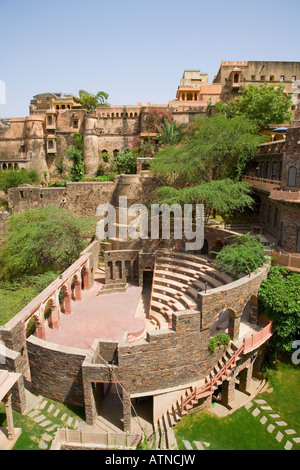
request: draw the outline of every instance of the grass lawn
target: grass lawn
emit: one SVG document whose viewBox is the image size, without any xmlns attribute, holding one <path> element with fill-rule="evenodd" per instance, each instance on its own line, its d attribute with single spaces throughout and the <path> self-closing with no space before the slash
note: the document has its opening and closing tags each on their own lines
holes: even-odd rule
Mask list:
<svg viewBox="0 0 300 470">
<path fill-rule="evenodd" d="M 74 429 L 74 426 L 77 420 L 81 423 L 84 419 L 84 409 L 66 406 L 62 403 L 58 403 L 49 399 L 43 399 L 40 403 L 47 402 L 46 406 L 38 411 L 41 413 L 39 414 L 45 416 L 45 420 L 51 421 L 51 424 L 45 427 L 40 426 L 34 419 L 27 415 L 24 416 L 14 411 L 13 410 L 14 426 L 22 429 L 22 433 L 12 450 L 40 450 L 39 445 L 42 438 L 45 433 L 53 437 L 54 437 L 56 430 L 46 431 L 54 425 L 57 425 L 61 428 L 65 428 Z M 0 403 L 0 426 L 7 426 L 4 404 Z M 66 425 L 69 418 L 73 418 L 73 422 L 71 426 Z M 55 418 L 54 411 L 59 409 L 59 413 Z M 52 410 L 50 413 L 48 410 L 51 405 L 54 405 Z M 47 444 L 49 449 L 51 444 L 50 440 Z M 66 416 L 64 420 L 61 419 L 65 414 Z"/>
<path fill-rule="evenodd" d="M 253 407 L 248 411 L 244 407 L 225 417 L 221 418 L 215 415 L 213 411 L 207 410 L 184 417 L 174 428 L 179 448 L 183 450 L 187 449 L 181 441 L 185 440 L 189 441 L 196 451 L 193 441 L 210 443 L 209 450 L 283 450 L 287 441 L 291 442 L 294 450 L 300 450 L 300 444 L 293 442 L 293 437 L 300 437 L 300 366 L 295 366 L 289 361 L 285 361 L 278 364 L 276 369 L 268 371 L 269 385 L 269 390 L 259 395 L 255 399 L 265 400 L 267 405 L 271 407 L 273 411 L 261 411 L 257 417 L 252 416 L 252 411 L 258 406 L 252 399 Z M 293 429 L 297 433 L 291 436 L 284 434 L 286 429 Z M 278 442 L 275 437 L 279 431 L 283 434 L 282 442 Z M 281 428 L 275 424 L 279 421 L 287 422 L 287 426 Z M 269 434 L 267 427 L 271 424 L 276 427 L 273 432 Z M 260 422 L 262 415 L 268 418 L 266 425 Z M 269 414 L 279 414 L 280 418 L 272 418 Z"/>
</svg>

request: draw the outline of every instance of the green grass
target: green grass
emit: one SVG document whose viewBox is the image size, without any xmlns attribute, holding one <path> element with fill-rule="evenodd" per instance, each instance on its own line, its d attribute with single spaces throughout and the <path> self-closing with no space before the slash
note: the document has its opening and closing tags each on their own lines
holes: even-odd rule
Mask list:
<svg viewBox="0 0 300 470">
<path fill-rule="evenodd" d="M 13 450 L 40 450 L 39 445 L 43 435 L 46 433 L 54 437 L 56 431 L 48 432 L 47 428 L 57 424 L 61 428 L 65 428 L 74 429 L 74 425 L 76 420 L 80 422 L 85 419 L 83 408 L 70 407 L 49 399 L 43 399 L 41 403 L 45 400 L 47 400 L 47 406 L 42 410 L 40 410 L 40 414 L 44 415 L 51 423 L 43 429 L 39 424 L 35 423 L 33 419 L 26 415 L 25 416 L 13 411 L 14 427 L 22 429 L 22 433 L 14 446 Z M 0 402 L 0 426 L 7 426 L 5 411 L 5 407 Z M 58 407 L 60 411 L 57 417 L 53 417 L 53 413 L 48 413 L 48 408 L 52 403 L 55 407 L 55 411 Z M 63 414 L 67 414 L 67 418 L 72 417 L 73 422 L 70 428 L 66 423 L 66 420 L 62 423 L 61 418 Z M 48 450 L 50 447 L 52 442 L 48 442 Z"/>
<path fill-rule="evenodd" d="M 298 433 L 291 437 L 286 435 L 280 444 L 274 439 L 279 429 L 278 426 L 271 435 L 267 430 L 267 426 L 271 423 L 275 425 L 275 420 L 265 413 L 268 418 L 268 423 L 263 426 L 260 422 L 263 412 L 258 417 L 254 417 L 251 412 L 255 407 L 255 403 L 249 412 L 243 407 L 232 414 L 222 418 L 218 417 L 213 411 L 207 410 L 184 417 L 174 428 L 179 448 L 185 450 L 182 440 L 187 440 L 191 442 L 197 441 L 210 443 L 209 450 L 282 450 L 287 440 L 293 443 L 293 449 L 300 450 L 300 445 L 293 442 L 292 437 L 296 437 L 300 437 L 300 368 L 286 361 L 278 364 L 277 368 L 268 372 L 269 384 L 269 390 L 257 396 L 256 399 L 264 399 L 274 412 L 280 415 L 280 420 L 287 423 L 289 429 L 293 429 Z"/>
</svg>

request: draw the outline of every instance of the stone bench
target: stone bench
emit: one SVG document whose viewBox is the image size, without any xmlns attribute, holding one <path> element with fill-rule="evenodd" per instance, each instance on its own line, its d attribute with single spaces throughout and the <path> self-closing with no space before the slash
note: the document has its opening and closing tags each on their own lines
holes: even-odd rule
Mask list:
<svg viewBox="0 0 300 470">
<path fill-rule="evenodd" d="M 187 310 L 185 306 L 182 303 L 175 299 L 167 295 L 163 294 L 159 292 L 152 292 L 152 297 L 151 306 L 153 300 L 164 304 L 172 308 L 173 310 L 178 311 L 183 311 Z"/>
<path fill-rule="evenodd" d="M 158 279 L 179 281 L 181 284 L 185 285 L 189 285 L 194 281 L 194 277 L 188 276 L 182 273 L 178 273 L 173 271 L 168 271 L 157 269 L 159 270 L 155 270 L 155 277 Z"/>
<path fill-rule="evenodd" d="M 193 309 L 197 307 L 197 306 L 193 300 L 189 298 L 182 292 L 175 289 L 174 288 L 163 285 L 155 285 L 154 283 L 153 290 L 153 294 L 156 293 L 162 293 L 163 295 L 167 295 L 171 297 L 172 299 L 176 299 L 180 302 L 184 304 L 187 309 Z"/>
</svg>

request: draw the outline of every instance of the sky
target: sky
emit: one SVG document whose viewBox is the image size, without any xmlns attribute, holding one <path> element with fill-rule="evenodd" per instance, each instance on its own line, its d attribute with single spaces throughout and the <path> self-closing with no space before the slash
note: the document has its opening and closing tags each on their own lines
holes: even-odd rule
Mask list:
<svg viewBox="0 0 300 470">
<path fill-rule="evenodd" d="M 223 60 L 253 60 L 300 61 L 300 0 L 108 0 L 0 0 L 0 117 L 22 117 L 29 114 L 29 102 L 35 94 L 49 92 L 77 93 L 81 89 L 94 93 L 105 90 L 109 95 L 109 104 L 133 105 L 140 101 L 145 105 L 148 100 L 153 104 L 165 104 L 176 97 L 176 91 L 185 69 L 195 69 L 209 74 L 209 81 L 213 80 Z"/>
</svg>

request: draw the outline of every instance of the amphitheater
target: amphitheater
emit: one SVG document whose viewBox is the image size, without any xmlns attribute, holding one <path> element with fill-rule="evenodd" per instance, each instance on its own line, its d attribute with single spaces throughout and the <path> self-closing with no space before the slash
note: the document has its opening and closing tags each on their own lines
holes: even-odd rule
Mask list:
<svg viewBox="0 0 300 470">
<path fill-rule="evenodd" d="M 33 397 L 41 396 L 73 406 L 85 408 L 86 429 L 67 433 L 63 429 L 57 432 L 53 448 L 71 447 L 108 442 L 108 436 L 126 440 L 127 447 L 135 446 L 146 432 L 150 435 L 157 434 L 157 448 L 174 448 L 176 444 L 173 427 L 185 414 L 211 407 L 213 395 L 217 388 L 222 388 L 222 407 L 233 410 L 238 402 L 255 393 L 260 383 L 260 369 L 265 347 L 272 333 L 272 325 L 259 315 L 257 295 L 261 283 L 267 276 L 269 268 L 267 264 L 250 275 L 235 278 L 218 270 L 211 253 L 219 250 L 232 239 L 234 232 L 218 227 L 206 226 L 203 249 L 198 252 L 185 252 L 183 244 L 175 240 L 113 240 L 103 241 L 96 239 L 83 251 L 77 261 L 0 329 L 0 337 L 6 348 L 6 368 L 11 372 L 18 372 L 20 377 L 13 389 L 13 407 L 21 413 L 27 412 Z M 114 190 L 114 195 L 133 195 L 140 181 L 137 175 L 121 175 Z M 209 351 L 209 338 L 219 333 L 227 333 L 231 340 L 226 350 Z M 30 321 L 35 323 L 35 331 L 31 336 L 25 335 Z M 18 187 L 10 197 L 14 200 Z"/>
</svg>

